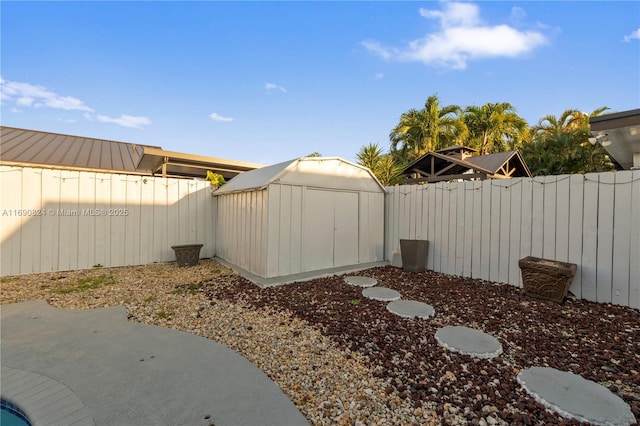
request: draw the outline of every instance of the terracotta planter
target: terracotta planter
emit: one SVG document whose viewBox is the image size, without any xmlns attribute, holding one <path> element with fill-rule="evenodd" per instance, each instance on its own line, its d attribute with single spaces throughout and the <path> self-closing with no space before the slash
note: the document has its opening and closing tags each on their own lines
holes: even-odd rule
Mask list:
<svg viewBox="0 0 640 426">
<path fill-rule="evenodd" d="M 540 300 L 552 301 L 556 303 L 561 303 L 567 295 L 577 268 L 576 264 L 528 256 L 519 260 L 525 294 L 532 298 Z"/>
<path fill-rule="evenodd" d="M 417 272 L 421 272 L 425 271 L 426 265 L 428 244 L 427 240 L 408 240 L 400 239 L 402 266 L 404 271 Z"/>
<path fill-rule="evenodd" d="M 193 266 L 198 264 L 200 251 L 204 244 L 192 244 L 190 245 L 177 245 L 171 246 L 175 253 L 177 262 L 179 266 Z"/>
</svg>

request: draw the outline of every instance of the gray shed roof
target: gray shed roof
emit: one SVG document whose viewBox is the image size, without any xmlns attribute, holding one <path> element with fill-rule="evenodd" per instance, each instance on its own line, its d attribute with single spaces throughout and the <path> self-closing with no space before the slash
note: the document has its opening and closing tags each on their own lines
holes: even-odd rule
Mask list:
<svg viewBox="0 0 640 426">
<path fill-rule="evenodd" d="M 270 183 L 279 183 L 303 186 L 311 186 L 323 188 L 357 190 L 384 192 L 384 188 L 369 169 L 337 157 L 303 157 L 257 169 L 238 175 L 214 192 L 214 195 L 221 195 L 231 193 L 265 189 Z"/>
</svg>

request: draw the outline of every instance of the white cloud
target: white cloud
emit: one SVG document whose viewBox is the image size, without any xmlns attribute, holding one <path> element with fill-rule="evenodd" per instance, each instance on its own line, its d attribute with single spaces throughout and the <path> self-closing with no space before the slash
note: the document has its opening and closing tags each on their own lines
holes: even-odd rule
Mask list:
<svg viewBox="0 0 640 426">
<path fill-rule="evenodd" d="M 379 72 L 381 73 L 376 73 L 374 76 L 375 79 L 380 79 L 384 78 L 384 73 L 383 73 Z"/>
<path fill-rule="evenodd" d="M 284 87 L 273 83 L 265 83 L 265 84 L 264 88 L 268 91 L 273 90 L 278 90 L 284 93 L 288 92 L 287 91 Z"/>
<path fill-rule="evenodd" d="M 93 109 L 84 104 L 81 100 L 70 96 L 62 96 L 40 85 L 35 85 L 28 83 L 5 80 L 0 77 L 1 91 L 3 101 L 13 101 L 19 106 L 42 107 L 46 107 L 65 110 L 76 110 L 93 112 Z"/>
<path fill-rule="evenodd" d="M 209 115 L 209 116 L 213 121 L 226 122 L 230 122 L 234 120 L 234 118 L 230 117 L 226 117 L 222 116 L 215 112 L 214 112 Z"/>
<path fill-rule="evenodd" d="M 379 42 L 371 40 L 366 40 L 361 43 L 365 48 L 371 52 L 376 54 L 385 60 L 390 60 L 397 53 L 397 50 L 383 47 Z"/>
<path fill-rule="evenodd" d="M 629 35 L 625 35 L 623 40 L 626 42 L 630 42 L 633 39 L 640 39 L 640 28 L 636 30 L 631 32 Z"/>
<path fill-rule="evenodd" d="M 83 116 L 86 120 L 91 121 L 97 120 L 101 122 L 112 123 L 122 126 L 132 128 L 140 128 L 151 124 L 151 120 L 143 116 L 133 116 L 124 114 L 119 117 L 115 118 L 104 115 L 96 115 L 94 110 L 88 106 L 82 101 L 72 96 L 62 96 L 43 86 L 29 83 L 6 80 L 0 77 L 1 90 L 0 95 L 3 104 L 8 103 L 13 103 L 19 107 L 45 108 L 45 107 L 70 111 L 84 111 Z M 77 121 L 73 119 L 62 119 L 58 118 L 58 120 L 71 123 Z M 15 106 L 11 108 L 11 112 L 22 112 Z"/>
<path fill-rule="evenodd" d="M 361 43 L 366 49 L 386 60 L 418 61 L 430 65 L 435 65 L 455 69 L 465 69 L 471 60 L 498 57 L 517 57 L 525 54 L 542 45 L 547 44 L 547 39 L 542 33 L 535 31 L 521 31 L 505 24 L 495 25 L 487 25 L 481 20 L 479 7 L 471 3 L 444 2 L 442 10 L 419 9 L 420 15 L 427 19 L 439 20 L 439 30 L 429 34 L 422 38 L 411 41 L 402 49 L 385 47 L 377 41 L 368 40 Z M 521 18 L 526 16 L 521 8 L 513 8 L 512 17 Z"/>
<path fill-rule="evenodd" d="M 114 118 L 104 115 L 97 115 L 96 119 L 101 122 L 112 123 L 125 127 L 142 129 L 143 126 L 150 125 L 151 121 L 149 118 L 141 116 L 132 116 L 123 114 L 120 117 Z"/>
</svg>

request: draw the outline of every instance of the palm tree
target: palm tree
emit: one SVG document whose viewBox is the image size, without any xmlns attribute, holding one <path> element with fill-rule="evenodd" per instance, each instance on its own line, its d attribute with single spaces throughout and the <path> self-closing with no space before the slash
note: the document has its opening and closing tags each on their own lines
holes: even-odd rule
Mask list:
<svg viewBox="0 0 640 426">
<path fill-rule="evenodd" d="M 506 149 L 515 149 L 526 138 L 528 126 L 526 121 L 516 113 L 515 107 L 508 103 L 488 103 L 480 107 L 476 106 L 470 106 L 464 109 L 463 119 L 469 132 L 469 145 L 479 150 L 480 156 L 489 152 L 502 151 Z"/>
<path fill-rule="evenodd" d="M 361 148 L 357 155 L 357 163 L 370 169 L 383 186 L 393 185 L 399 182 L 401 178 L 400 174 L 403 169 L 402 165 L 398 164 L 390 154 L 384 153 L 378 144 L 370 143 L 371 144 L 361 147 Z"/>
<path fill-rule="evenodd" d="M 601 107 L 588 114 L 575 109 L 567 109 L 559 117 L 548 115 L 541 118 L 536 126 L 531 128 L 533 139 L 522 147 L 523 155 L 533 174 L 538 175 L 566 174 L 577 173 L 597 172 L 613 170 L 613 166 L 605 150 L 599 145 L 592 145 L 588 140 L 591 135 L 589 121 L 590 117 L 599 115 L 609 108 Z"/>
<path fill-rule="evenodd" d="M 402 114 L 398 123 L 390 133 L 391 147 L 391 152 L 396 159 L 411 161 L 430 151 L 434 151 L 450 145 L 463 138 L 466 130 L 461 118 L 462 109 L 456 105 L 450 105 L 441 108 L 439 98 L 434 94 L 426 100 L 424 108 L 419 110 L 412 109 Z"/>
</svg>

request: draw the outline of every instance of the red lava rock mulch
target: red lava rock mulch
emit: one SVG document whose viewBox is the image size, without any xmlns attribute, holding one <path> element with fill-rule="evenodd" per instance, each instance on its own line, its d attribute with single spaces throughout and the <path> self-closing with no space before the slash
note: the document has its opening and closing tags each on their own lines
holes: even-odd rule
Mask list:
<svg viewBox="0 0 640 426">
<path fill-rule="evenodd" d="M 568 299 L 561 305 L 527 299 L 522 290 L 513 286 L 431 272 L 411 273 L 387 266 L 354 273 L 377 279 L 379 285 L 400 291 L 403 299 L 425 302 L 435 307 L 435 316 L 427 320 L 410 320 L 401 318 L 387 311 L 385 302 L 371 300 L 362 296 L 362 289 L 345 283 L 343 276 L 334 276 L 265 289 L 261 289 L 238 276 L 226 290 L 216 290 L 212 297 L 236 301 L 241 299 L 256 307 L 268 306 L 280 310 L 288 310 L 317 328 L 345 350 L 357 351 L 367 356 L 374 375 L 388 380 L 387 392 L 397 392 L 404 398 L 432 402 L 439 415 L 460 415 L 471 424 L 477 424 L 479 419 L 494 415 L 511 424 L 573 423 L 547 410 L 522 390 L 516 380 L 519 370 L 534 366 L 547 366 L 577 374 L 606 386 L 629 404 L 636 418 L 640 420 L 640 312 L 626 307 Z M 501 341 L 504 352 L 501 356 L 488 360 L 450 352 L 438 345 L 434 337 L 436 330 L 444 325 L 462 325 L 483 330 Z"/>
</svg>

